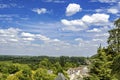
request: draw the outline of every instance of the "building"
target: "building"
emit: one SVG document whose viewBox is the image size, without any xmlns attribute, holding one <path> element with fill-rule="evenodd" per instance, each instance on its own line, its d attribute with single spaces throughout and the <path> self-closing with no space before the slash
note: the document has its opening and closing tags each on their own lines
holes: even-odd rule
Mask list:
<svg viewBox="0 0 120 80">
<path fill-rule="evenodd" d="M 67 73 L 69 76 L 70 80 L 82 80 L 84 76 L 85 77 L 89 75 L 88 74 L 89 70 L 88 70 L 87 66 L 82 66 L 80 67 L 74 68 L 70 68 L 67 72 Z"/>
</svg>

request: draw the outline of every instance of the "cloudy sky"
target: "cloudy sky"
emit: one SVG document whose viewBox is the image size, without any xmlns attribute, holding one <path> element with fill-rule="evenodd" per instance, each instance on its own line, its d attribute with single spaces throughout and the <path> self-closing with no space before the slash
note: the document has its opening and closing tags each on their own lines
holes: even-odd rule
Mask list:
<svg viewBox="0 0 120 80">
<path fill-rule="evenodd" d="M 118 0 L 0 0 L 0 54 L 3 55 L 29 55 L 36 56 L 40 55 L 55 56 L 63 56 L 61 55 L 68 56 L 91 56 L 97 53 L 96 52 L 96 51 L 100 44 L 102 44 L 102 46 L 107 46 L 107 39 L 109 35 L 107 31 L 111 29 L 114 27 L 113 22 L 115 20 L 120 17 L 120 1 Z"/>
</svg>

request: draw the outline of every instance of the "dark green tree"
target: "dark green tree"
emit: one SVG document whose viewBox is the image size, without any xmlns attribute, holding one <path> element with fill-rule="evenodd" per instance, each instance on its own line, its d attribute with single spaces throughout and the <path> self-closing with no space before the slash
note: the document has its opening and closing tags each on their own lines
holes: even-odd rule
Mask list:
<svg viewBox="0 0 120 80">
<path fill-rule="evenodd" d="M 120 55 L 116 56 L 113 62 L 112 69 L 112 73 L 111 74 L 117 78 L 119 80 L 120 80 Z"/>
</svg>

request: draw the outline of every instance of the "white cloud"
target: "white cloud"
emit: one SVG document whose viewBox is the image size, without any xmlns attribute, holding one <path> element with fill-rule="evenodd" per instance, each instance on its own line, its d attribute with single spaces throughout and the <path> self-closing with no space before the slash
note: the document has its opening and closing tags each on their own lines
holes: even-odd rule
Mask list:
<svg viewBox="0 0 120 80">
<path fill-rule="evenodd" d="M 23 37 L 35 37 L 35 35 L 30 33 L 22 32 L 21 35 Z"/>
<path fill-rule="evenodd" d="M 71 3 L 67 6 L 66 11 L 66 16 L 71 16 L 77 13 L 78 11 L 79 13 L 82 9 L 79 4 Z"/>
<path fill-rule="evenodd" d="M 83 39 L 81 38 L 76 38 L 75 41 L 83 41 Z"/>
<path fill-rule="evenodd" d="M 17 29 L 13 28 L 8 28 L 10 29 L 0 29 L 0 39 L 1 37 L 0 41 L 4 43 L 5 41 L 5 43 L 12 42 L 18 42 L 18 36 L 17 38 L 18 32 L 22 31 L 21 30 L 16 28 Z"/>
<path fill-rule="evenodd" d="M 97 14 L 88 15 L 84 15 L 81 19 L 71 20 L 62 19 L 61 22 L 61 23 L 67 27 L 63 28 L 67 30 L 76 31 L 84 30 L 89 26 L 93 25 L 97 26 L 95 25 L 100 26 L 108 25 L 110 16 L 108 14 L 104 14 L 96 13 Z"/>
<path fill-rule="evenodd" d="M 59 39 L 55 39 L 52 41 L 59 42 L 61 41 Z"/>
<path fill-rule="evenodd" d="M 6 43 L 8 42 L 4 39 L 0 39 L 0 43 Z"/>
<path fill-rule="evenodd" d="M 0 14 L 0 22 L 4 22 L 4 24 L 6 24 L 6 20 L 8 22 L 14 21 L 14 23 L 17 22 L 18 20 L 15 19 L 18 19 L 19 18 L 20 19 L 20 16 L 18 14 Z M 14 21 L 15 20 L 15 21 Z"/>
<path fill-rule="evenodd" d="M 50 38 L 47 37 L 39 34 L 35 36 L 37 37 L 37 38 L 44 41 L 50 41 Z"/>
<path fill-rule="evenodd" d="M 64 19 L 61 20 L 62 24 L 64 24 L 66 27 L 64 29 L 75 31 L 79 31 L 85 29 L 86 27 L 86 26 L 83 21 L 79 20 L 81 19 L 75 20 L 71 20 L 71 21 Z"/>
<path fill-rule="evenodd" d="M 117 0 L 98 0 L 103 3 L 108 3 L 117 2 Z"/>
<path fill-rule="evenodd" d="M 83 26 L 84 24 L 81 20 L 77 19 L 79 20 L 73 20 L 69 21 L 65 19 L 64 19 L 60 21 L 62 22 L 62 23 L 68 26 L 73 26 L 71 25 L 79 26 Z"/>
<path fill-rule="evenodd" d="M 87 30 L 87 32 L 101 32 L 101 30 L 97 28 L 94 28 L 90 30 Z"/>
<path fill-rule="evenodd" d="M 100 12 L 104 12 L 104 9 L 96 9 L 95 12 L 100 13 Z"/>
<path fill-rule="evenodd" d="M 34 41 L 36 39 L 29 37 L 25 38 L 21 38 L 25 41 Z"/>
<path fill-rule="evenodd" d="M 15 38 L 11 39 L 13 38 L 9 39 L 9 41 L 14 42 L 18 42 L 18 39 L 13 39 Z"/>
<path fill-rule="evenodd" d="M 108 33 L 105 33 L 101 34 L 95 34 L 96 37 L 108 37 L 110 35 Z"/>
<path fill-rule="evenodd" d="M 35 8 L 33 9 L 32 10 L 32 11 L 37 13 L 38 14 L 43 14 L 47 13 L 47 9 L 45 8 Z"/>
<path fill-rule="evenodd" d="M 116 0 L 115 2 L 117 3 L 112 3 L 111 5 L 107 7 L 103 7 L 98 9 L 95 9 L 95 12 L 102 13 L 107 13 L 112 14 L 119 15 L 120 11 L 120 7 L 119 9 L 120 5 L 120 2 Z"/>
<path fill-rule="evenodd" d="M 108 14 L 104 14 L 96 13 L 97 14 L 87 15 L 86 15 L 82 17 L 82 21 L 88 24 L 93 24 L 102 23 L 103 24 L 109 22 L 109 20 L 110 16 Z"/>
<path fill-rule="evenodd" d="M 95 41 L 102 42 L 103 42 L 103 39 L 93 39 L 93 41 L 94 41 L 97 42 Z"/>
<path fill-rule="evenodd" d="M 115 8 L 111 8 L 106 11 L 109 13 L 116 14 L 120 11 L 119 10 Z"/>
</svg>

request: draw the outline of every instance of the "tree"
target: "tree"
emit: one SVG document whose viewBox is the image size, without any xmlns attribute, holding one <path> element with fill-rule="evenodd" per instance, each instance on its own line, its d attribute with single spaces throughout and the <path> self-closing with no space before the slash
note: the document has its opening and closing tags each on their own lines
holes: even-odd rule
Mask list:
<svg viewBox="0 0 120 80">
<path fill-rule="evenodd" d="M 9 75 L 6 80 L 19 80 L 17 76 L 13 75 Z"/>
<path fill-rule="evenodd" d="M 36 80 L 55 80 L 53 79 L 57 76 L 51 73 L 50 75 L 47 70 L 48 69 L 38 68 L 35 72 L 33 76 L 33 79 Z"/>
<path fill-rule="evenodd" d="M 120 53 L 120 18 L 118 19 L 114 22 L 115 28 L 109 31 L 108 45 L 108 48 L 112 51 L 114 52 L 112 53 Z"/>
<path fill-rule="evenodd" d="M 116 56 L 113 62 L 112 69 L 112 75 L 115 76 L 120 80 L 120 75 L 119 77 L 120 73 L 120 55 L 119 55 L 117 56 Z"/>
<path fill-rule="evenodd" d="M 111 75 L 110 77 L 111 69 L 110 68 L 111 62 L 108 61 L 106 53 L 104 48 L 101 48 L 101 45 L 98 49 L 98 51 L 97 55 L 92 57 L 91 62 L 92 60 L 92 63 L 90 67 L 90 76 L 84 80 L 111 80 Z"/>
<path fill-rule="evenodd" d="M 50 69 L 51 65 L 52 65 L 50 61 L 46 58 L 44 58 L 41 62 L 40 60 L 39 67 L 41 68 Z"/>
</svg>

